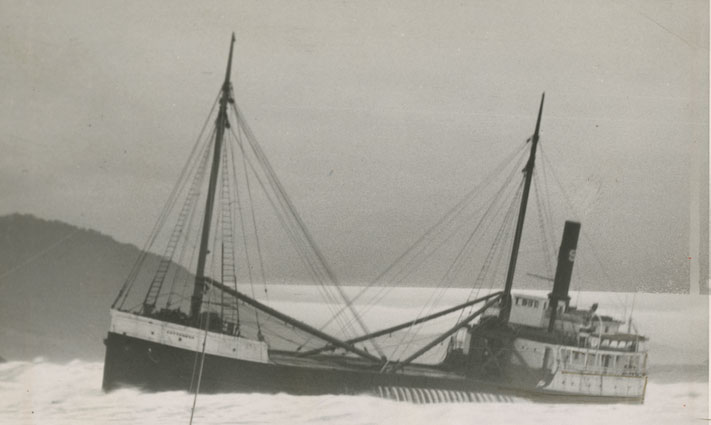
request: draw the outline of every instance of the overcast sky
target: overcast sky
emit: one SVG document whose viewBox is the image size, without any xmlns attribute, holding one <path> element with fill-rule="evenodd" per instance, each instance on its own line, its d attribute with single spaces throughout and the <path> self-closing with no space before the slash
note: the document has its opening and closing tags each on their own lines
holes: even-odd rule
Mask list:
<svg viewBox="0 0 711 425">
<path fill-rule="evenodd" d="M 698 247 L 696 220 L 708 214 L 702 194 L 708 177 L 708 4 L 704 1 L 553 1 L 225 2 L 33 2 L 5 0 L 0 6 L 0 72 L 3 84 L 0 105 L 0 214 L 22 212 L 98 230 L 119 240 L 141 246 L 173 184 L 217 92 L 222 79 L 230 33 L 236 32 L 234 83 L 237 100 L 309 228 L 343 281 L 369 281 L 480 180 L 485 170 L 532 133 L 541 91 L 547 94 L 541 142 L 573 197 L 581 220 L 616 283 L 623 288 L 687 290 Z"/>
</svg>

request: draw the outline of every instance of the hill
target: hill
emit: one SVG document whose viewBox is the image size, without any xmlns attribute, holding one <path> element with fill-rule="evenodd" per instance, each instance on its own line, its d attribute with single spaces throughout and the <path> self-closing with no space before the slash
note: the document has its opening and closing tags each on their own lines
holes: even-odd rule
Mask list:
<svg viewBox="0 0 711 425">
<path fill-rule="evenodd" d="M 103 357 L 103 341 L 109 324 L 109 307 L 141 251 L 135 246 L 118 242 L 106 235 L 57 221 L 48 221 L 28 215 L 15 214 L 0 217 L 0 351 L 7 360 L 30 359 L 39 356 L 53 360 L 61 361 L 78 358 L 97 361 Z M 156 262 L 159 257 L 150 255 L 147 261 Z"/>
</svg>

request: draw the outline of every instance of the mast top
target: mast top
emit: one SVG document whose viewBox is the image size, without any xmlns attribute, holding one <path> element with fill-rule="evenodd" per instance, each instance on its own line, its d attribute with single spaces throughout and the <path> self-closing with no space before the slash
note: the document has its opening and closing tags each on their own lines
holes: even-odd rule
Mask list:
<svg viewBox="0 0 711 425">
<path fill-rule="evenodd" d="M 541 98 L 540 106 L 535 129 L 533 137 L 535 138 L 536 142 L 539 136 L 539 132 L 542 114 L 543 107 L 545 98 L 545 92 L 543 92 Z"/>
<path fill-rule="evenodd" d="M 233 31 L 230 44 L 230 48 L 227 66 L 225 78 L 224 83 L 225 86 L 229 86 L 230 80 L 231 71 L 233 54 L 233 50 L 234 44 L 236 40 L 235 34 Z"/>
</svg>

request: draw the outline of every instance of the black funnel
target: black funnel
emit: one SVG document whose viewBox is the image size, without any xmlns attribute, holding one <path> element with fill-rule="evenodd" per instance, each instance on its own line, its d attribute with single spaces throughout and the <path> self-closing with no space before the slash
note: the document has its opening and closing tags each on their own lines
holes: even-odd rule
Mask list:
<svg viewBox="0 0 711 425">
<path fill-rule="evenodd" d="M 561 244 L 559 252 L 553 290 L 549 296 L 551 312 L 548 330 L 550 333 L 553 329 L 559 301 L 568 302 L 570 298 L 568 295 L 575 257 L 577 245 L 581 224 L 577 222 L 566 221 Z"/>
</svg>

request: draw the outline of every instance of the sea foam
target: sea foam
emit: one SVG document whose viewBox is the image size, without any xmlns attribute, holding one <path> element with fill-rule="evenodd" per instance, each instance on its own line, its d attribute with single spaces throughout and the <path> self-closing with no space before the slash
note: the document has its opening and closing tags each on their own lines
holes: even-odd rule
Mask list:
<svg viewBox="0 0 711 425">
<path fill-rule="evenodd" d="M 695 368 L 684 370 L 678 366 L 680 373 L 665 373 L 666 379 L 656 380 L 652 374 L 647 389 L 647 397 L 643 405 L 561 405 L 526 403 L 435 404 L 421 405 L 391 401 L 368 396 L 306 396 L 247 394 L 199 395 L 193 424 L 400 424 L 466 424 L 477 423 L 494 424 L 527 423 L 550 424 L 560 423 L 593 424 L 623 423 L 628 424 L 694 424 L 708 417 L 708 381 L 696 378 Z M 77 361 L 59 365 L 38 358 L 32 362 L 11 362 L 0 364 L 0 423 L 15 424 L 188 424 L 193 395 L 183 392 L 144 393 L 134 389 L 123 389 L 106 394 L 101 391 L 102 363 Z M 669 380 L 668 375 L 680 377 L 679 381 Z"/>
</svg>

